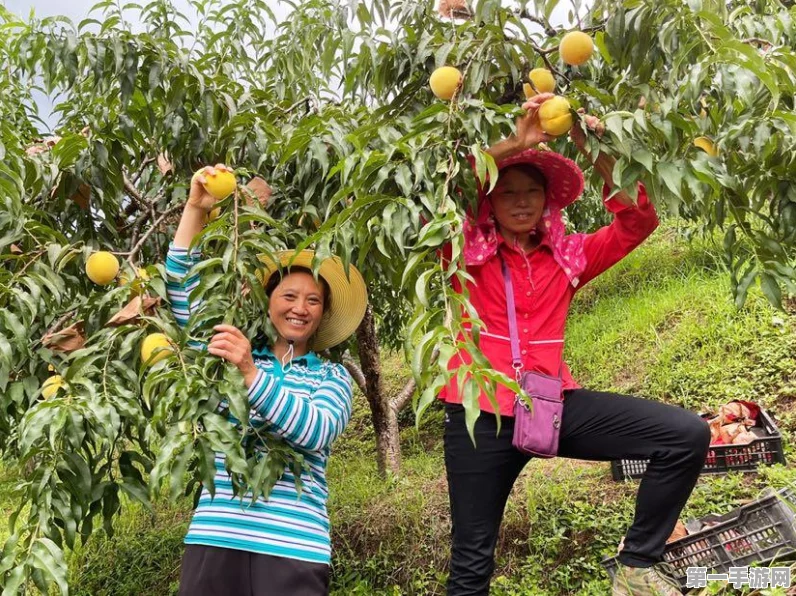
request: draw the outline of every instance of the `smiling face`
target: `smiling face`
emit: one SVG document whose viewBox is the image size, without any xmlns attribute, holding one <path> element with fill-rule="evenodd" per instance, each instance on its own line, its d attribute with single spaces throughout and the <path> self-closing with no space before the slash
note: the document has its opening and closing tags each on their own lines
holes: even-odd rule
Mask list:
<svg viewBox="0 0 796 596">
<path fill-rule="evenodd" d="M 509 167 L 501 172 L 496 186 L 490 196 L 494 216 L 500 231 L 506 240 L 511 241 L 518 237 L 527 235 L 534 230 L 542 217 L 545 203 L 545 184 L 541 173 L 526 167 Z"/>
<path fill-rule="evenodd" d="M 285 340 L 294 342 L 297 354 L 306 350 L 308 343 L 320 325 L 323 316 L 327 290 L 321 282 L 316 280 L 309 271 L 292 271 L 281 279 L 271 292 L 268 311 L 270 319 L 278 334 Z"/>
</svg>

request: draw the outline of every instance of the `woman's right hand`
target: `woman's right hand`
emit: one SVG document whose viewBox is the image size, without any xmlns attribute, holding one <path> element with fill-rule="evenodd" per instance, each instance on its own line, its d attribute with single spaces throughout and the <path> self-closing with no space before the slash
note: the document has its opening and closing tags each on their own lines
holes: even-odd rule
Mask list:
<svg viewBox="0 0 796 596">
<path fill-rule="evenodd" d="M 207 166 L 197 171 L 192 177 L 189 194 L 173 240 L 174 247 L 187 248 L 192 244 L 195 237 L 207 223 L 209 213 L 215 206 L 218 201 L 205 189 L 204 184 L 207 180 L 206 175 L 214 174 L 218 171 L 233 171 L 222 164 L 218 164 L 214 167 Z"/>
<path fill-rule="evenodd" d="M 526 111 L 524 115 L 519 117 L 516 121 L 516 134 L 517 140 L 522 150 L 534 147 L 542 142 L 551 142 L 554 138 L 543 131 L 538 113 L 539 109 L 544 102 L 554 97 L 553 93 L 541 93 L 524 102 L 522 106 Z"/>
<path fill-rule="evenodd" d="M 507 138 L 492 145 L 486 151 L 497 162 L 513 156 L 527 149 L 532 148 L 543 142 L 550 142 L 553 138 L 542 130 L 538 112 L 540 105 L 555 95 L 551 93 L 544 93 L 536 95 L 521 106 L 527 111 L 515 120 L 516 132 Z"/>
<path fill-rule="evenodd" d="M 232 170 L 223 164 L 217 164 L 214 166 L 206 166 L 197 171 L 192 177 L 189 195 L 187 204 L 200 209 L 206 212 L 210 212 L 216 205 L 217 199 L 207 192 L 204 185 L 207 181 L 206 175 L 215 175 L 217 171 L 221 171 L 232 172 Z"/>
</svg>

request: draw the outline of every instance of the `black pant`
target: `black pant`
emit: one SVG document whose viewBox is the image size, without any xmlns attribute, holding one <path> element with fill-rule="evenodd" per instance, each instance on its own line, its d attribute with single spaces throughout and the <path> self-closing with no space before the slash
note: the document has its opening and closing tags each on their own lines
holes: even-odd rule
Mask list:
<svg viewBox="0 0 796 596">
<path fill-rule="evenodd" d="M 680 408 L 652 401 L 616 394 L 579 389 L 566 391 L 558 456 L 585 460 L 606 461 L 626 458 L 651 460 L 641 481 L 637 497 L 634 522 L 626 534 L 620 560 L 623 564 L 638 567 L 648 567 L 661 560 L 666 541 L 673 530 L 679 515 L 695 485 L 709 448 L 710 434 L 707 423 L 697 415 Z M 476 449 L 466 430 L 463 406 L 446 403 L 444 449 L 452 518 L 452 549 L 447 596 L 488 595 L 491 576 L 494 570 L 494 552 L 505 505 L 515 480 L 530 459 L 512 447 L 513 418 L 503 416 L 500 434 L 496 435 L 497 421 L 493 414 L 482 413 L 475 425 Z"/>
<path fill-rule="evenodd" d="M 329 592 L 329 569 L 328 565 L 231 549 L 188 544 L 182 560 L 179 596 L 326 596 Z"/>
</svg>

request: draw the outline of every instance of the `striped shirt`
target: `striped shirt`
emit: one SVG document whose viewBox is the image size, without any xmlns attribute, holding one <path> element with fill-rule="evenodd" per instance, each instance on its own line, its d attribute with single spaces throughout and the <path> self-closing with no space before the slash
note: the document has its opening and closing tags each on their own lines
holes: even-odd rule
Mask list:
<svg viewBox="0 0 796 596">
<path fill-rule="evenodd" d="M 285 370 L 271 351 L 265 348 L 252 351 L 258 373 L 248 392 L 250 407 L 250 425 L 267 427 L 268 431 L 283 438 L 304 456 L 309 469 L 301 474 L 302 487 L 299 495 L 291 469 L 286 469 L 267 500 L 259 499 L 251 505 L 251 497 L 234 497 L 230 478 L 225 469 L 223 453 L 215 454 L 215 497 L 203 489 L 184 543 L 220 547 L 325 564 L 330 564 L 331 548 L 327 508 L 328 490 L 326 479 L 326 467 L 332 442 L 339 436 L 349 421 L 352 404 L 352 379 L 343 366 L 321 359 L 312 352 L 297 358 Z M 202 259 L 199 253 L 171 245 L 166 260 L 167 288 L 173 314 L 180 326 L 185 326 L 191 313 L 200 308 L 201 302 L 189 302 L 189 293 L 200 283 L 197 276 L 186 277 L 188 270 Z M 232 423 L 238 422 L 229 414 Z"/>
</svg>

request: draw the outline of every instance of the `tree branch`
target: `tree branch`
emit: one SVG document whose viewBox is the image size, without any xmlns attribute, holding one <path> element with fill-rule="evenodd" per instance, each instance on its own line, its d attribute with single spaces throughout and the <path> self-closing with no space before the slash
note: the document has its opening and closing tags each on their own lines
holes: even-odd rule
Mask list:
<svg viewBox="0 0 796 596">
<path fill-rule="evenodd" d="M 135 184 L 139 181 L 146 167 L 150 164 L 156 161 L 157 158 L 146 158 L 141 162 L 132 182 Z"/>
<path fill-rule="evenodd" d="M 43 336 L 46 336 L 60 329 L 61 325 L 64 323 L 76 313 L 78 309 L 75 308 L 68 311 L 64 314 L 49 327 L 45 332 Z"/>
<path fill-rule="evenodd" d="M 363 394 L 366 394 L 367 384 L 363 371 L 347 353 L 342 359 L 342 363 L 351 375 Z"/>
<path fill-rule="evenodd" d="M 123 176 L 123 185 L 126 193 L 133 201 L 137 210 L 142 210 L 142 208 L 146 206 L 147 202 L 125 173 Z M 132 213 L 125 213 L 128 215 L 133 214 Z"/>
<path fill-rule="evenodd" d="M 169 215 L 183 207 L 182 203 L 171 207 L 161 214 L 153 223 L 149 229 L 128 253 L 113 253 L 123 256 L 127 256 L 127 261 L 132 264 L 135 257 L 149 237 L 156 231 L 158 227 Z"/>
<path fill-rule="evenodd" d="M 416 387 L 416 382 L 414 378 L 411 378 L 398 394 L 390 401 L 390 406 L 396 413 L 401 411 L 406 405 L 414 394 Z"/>
<path fill-rule="evenodd" d="M 578 7 L 574 0 L 572 1 L 573 13 L 575 14 L 576 18 L 577 19 L 578 29 L 582 30 L 582 24 L 580 16 L 578 12 Z"/>
<path fill-rule="evenodd" d="M 549 37 L 555 37 L 559 32 L 554 28 L 546 18 L 533 15 L 526 9 L 523 9 L 515 12 L 518 17 L 524 19 L 529 20 L 542 26 L 546 35 Z"/>
<path fill-rule="evenodd" d="M 593 33 L 604 29 L 605 25 L 605 22 L 601 22 L 597 24 L 589 27 L 583 28 L 581 30 L 586 33 Z"/>
<path fill-rule="evenodd" d="M 141 212 L 134 221 L 128 223 L 121 227 L 121 230 L 125 230 L 132 227 L 130 246 L 133 247 L 137 242 L 139 235 L 141 226 L 149 219 L 155 219 L 156 215 L 154 207 L 155 204 L 164 197 L 164 193 L 160 193 L 143 205 L 147 208 L 141 210 Z"/>
<path fill-rule="evenodd" d="M 571 82 L 569 78 L 564 74 L 560 71 L 554 67 L 547 56 L 549 52 L 540 50 L 542 49 L 534 46 L 535 50 L 539 52 L 548 70 L 559 76 L 567 81 L 567 83 Z"/>
<path fill-rule="evenodd" d="M 544 49 L 540 47 L 531 41 L 529 42 L 533 49 L 543 60 L 547 69 L 556 75 L 570 83 L 570 79 L 555 67 L 549 60 L 548 55 L 558 51 L 558 47 L 556 46 L 550 48 Z M 504 34 L 504 39 L 507 41 L 513 41 L 516 39 L 510 35 Z M 530 65 L 524 62 L 523 70 L 528 69 Z"/>
</svg>

